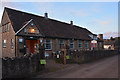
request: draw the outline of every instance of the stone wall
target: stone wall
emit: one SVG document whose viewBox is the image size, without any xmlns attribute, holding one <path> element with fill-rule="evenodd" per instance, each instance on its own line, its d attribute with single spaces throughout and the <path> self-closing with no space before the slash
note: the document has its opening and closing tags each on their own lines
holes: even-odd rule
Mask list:
<svg viewBox="0 0 120 80">
<path fill-rule="evenodd" d="M 116 51 L 114 50 L 97 50 L 95 51 L 68 51 L 67 54 L 68 56 L 69 54 L 70 58 L 71 59 L 67 60 L 67 63 L 83 63 L 91 61 L 94 61 L 98 59 L 110 56 L 115 55 L 119 53 L 116 49 Z"/>
<path fill-rule="evenodd" d="M 40 53 L 34 54 L 27 54 L 21 57 L 7 58 L 9 57 L 7 57 L 3 59 L 2 57 L 2 78 L 23 78 L 29 76 L 27 75 L 31 75 L 40 71 L 44 69 L 45 67 L 45 65 L 44 64 L 40 64 L 40 60 L 45 59 L 44 55 L 44 51 L 45 51 L 43 47 L 40 47 Z"/>
</svg>

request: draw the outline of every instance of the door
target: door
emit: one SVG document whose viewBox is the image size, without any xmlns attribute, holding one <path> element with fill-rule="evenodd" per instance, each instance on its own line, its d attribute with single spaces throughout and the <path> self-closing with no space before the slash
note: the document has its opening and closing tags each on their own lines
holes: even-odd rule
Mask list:
<svg viewBox="0 0 120 80">
<path fill-rule="evenodd" d="M 35 53 L 36 44 L 39 44 L 40 43 L 39 40 L 26 40 L 26 52 L 29 53 Z"/>
</svg>

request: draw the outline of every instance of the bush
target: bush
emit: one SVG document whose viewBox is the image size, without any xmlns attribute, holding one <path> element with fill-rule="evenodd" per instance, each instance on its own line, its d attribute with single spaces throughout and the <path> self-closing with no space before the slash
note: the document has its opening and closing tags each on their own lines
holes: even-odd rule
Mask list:
<svg viewBox="0 0 120 80">
<path fill-rule="evenodd" d="M 55 60 L 56 63 L 60 63 L 61 65 L 62 61 L 60 58 L 58 58 L 56 59 Z"/>
</svg>

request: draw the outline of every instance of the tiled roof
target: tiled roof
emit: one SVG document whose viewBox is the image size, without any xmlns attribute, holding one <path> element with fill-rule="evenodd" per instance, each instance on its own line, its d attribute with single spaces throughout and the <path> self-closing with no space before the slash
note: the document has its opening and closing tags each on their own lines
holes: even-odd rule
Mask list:
<svg viewBox="0 0 120 80">
<path fill-rule="evenodd" d="M 69 38 L 80 39 L 91 40 L 91 38 L 87 35 L 89 34 L 93 34 L 94 36 L 94 34 L 90 32 L 90 31 L 85 28 L 80 27 L 75 25 L 73 25 L 66 23 L 55 20 L 49 18 L 47 19 L 44 17 L 28 13 L 12 9 L 8 8 L 5 8 L 5 10 L 6 10 L 9 17 L 12 23 L 12 25 L 14 29 L 15 33 L 16 32 L 27 22 L 32 19 L 33 19 L 33 20 L 39 29 L 41 32 L 42 30 L 42 35 L 48 37 L 46 36 L 51 37 L 65 38 Z"/>
</svg>

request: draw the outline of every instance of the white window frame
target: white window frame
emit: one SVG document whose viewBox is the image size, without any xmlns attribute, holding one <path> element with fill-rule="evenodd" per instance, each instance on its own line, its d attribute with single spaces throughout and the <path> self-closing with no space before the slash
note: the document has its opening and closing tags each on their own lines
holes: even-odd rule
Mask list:
<svg viewBox="0 0 120 80">
<path fill-rule="evenodd" d="M 71 49 L 74 49 L 74 41 L 75 40 L 70 40 L 70 50 Z M 73 47 L 71 48 L 71 45 L 73 45 Z M 72 41 L 72 44 L 71 42 Z"/>
<path fill-rule="evenodd" d="M 3 48 L 6 48 L 7 46 L 7 40 L 3 40 Z"/>
<path fill-rule="evenodd" d="M 45 50 L 52 50 L 52 41 L 51 39 L 46 39 L 45 41 Z M 47 49 L 46 46 L 46 44 L 48 44 L 46 41 L 46 40 L 50 40 L 50 43 L 49 43 L 51 47 L 51 48 Z"/>
<path fill-rule="evenodd" d="M 82 48 L 82 42 L 83 41 L 79 40 L 78 47 L 79 48 Z M 81 47 L 80 46 L 81 44 Z"/>
<path fill-rule="evenodd" d="M 88 47 L 88 41 L 85 41 L 85 48 L 89 48 Z M 87 47 L 86 46 L 87 44 Z"/>
<path fill-rule="evenodd" d="M 59 40 L 59 49 L 61 49 L 61 45 L 64 45 L 64 40 Z"/>
</svg>

